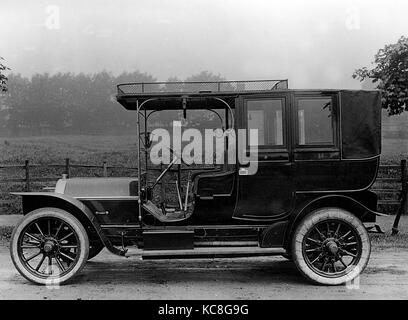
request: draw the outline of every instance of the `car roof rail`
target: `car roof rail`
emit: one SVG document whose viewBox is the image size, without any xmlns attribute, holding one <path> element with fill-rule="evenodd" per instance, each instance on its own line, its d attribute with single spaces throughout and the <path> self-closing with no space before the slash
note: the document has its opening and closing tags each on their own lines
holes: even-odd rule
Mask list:
<svg viewBox="0 0 408 320">
<path fill-rule="evenodd" d="M 257 80 L 235 81 L 208 81 L 186 82 L 145 82 L 123 83 L 117 85 L 118 95 L 144 95 L 174 93 L 218 93 L 237 92 L 260 91 L 283 90 L 288 89 L 288 79 L 282 80 Z"/>
</svg>

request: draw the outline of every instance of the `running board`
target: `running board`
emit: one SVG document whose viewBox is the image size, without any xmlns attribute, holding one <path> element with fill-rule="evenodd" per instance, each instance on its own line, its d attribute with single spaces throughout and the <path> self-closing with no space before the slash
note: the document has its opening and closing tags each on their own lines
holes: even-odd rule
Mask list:
<svg viewBox="0 0 408 320">
<path fill-rule="evenodd" d="M 194 243 L 194 247 L 257 247 L 259 246 L 259 242 L 257 241 L 195 241 Z"/>
<path fill-rule="evenodd" d="M 250 247 L 238 248 L 222 247 L 217 248 L 199 248 L 183 250 L 142 250 L 141 256 L 143 260 L 174 259 L 190 259 L 213 258 L 247 257 L 264 256 L 268 256 L 281 255 L 287 252 L 282 248 L 270 248 Z"/>
</svg>

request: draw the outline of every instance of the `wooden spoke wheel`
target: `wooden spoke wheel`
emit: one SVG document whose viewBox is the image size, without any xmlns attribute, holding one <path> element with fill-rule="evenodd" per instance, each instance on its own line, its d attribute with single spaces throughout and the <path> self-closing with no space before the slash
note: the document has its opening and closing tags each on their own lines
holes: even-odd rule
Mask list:
<svg viewBox="0 0 408 320">
<path fill-rule="evenodd" d="M 364 269 L 368 262 L 371 249 L 370 241 L 366 229 L 359 219 L 347 211 L 337 208 L 323 208 L 309 214 L 300 222 L 294 234 L 292 241 L 292 252 L 295 264 L 304 276 L 315 283 L 329 285 L 338 285 L 350 281 L 359 275 Z"/>
<path fill-rule="evenodd" d="M 19 272 L 27 279 L 38 284 L 61 284 L 69 280 L 83 268 L 88 258 L 89 250 L 89 242 L 87 234 L 83 226 L 74 216 L 67 212 L 56 208 L 41 208 L 26 215 L 20 223 L 15 228 L 11 240 L 10 252 L 14 264 Z"/>
</svg>

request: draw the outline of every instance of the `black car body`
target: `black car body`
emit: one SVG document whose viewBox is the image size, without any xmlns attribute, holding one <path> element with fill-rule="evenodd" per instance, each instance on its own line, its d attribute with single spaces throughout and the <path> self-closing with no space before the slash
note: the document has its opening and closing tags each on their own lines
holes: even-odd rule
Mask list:
<svg viewBox="0 0 408 320">
<path fill-rule="evenodd" d="M 126 255 L 126 246 L 135 246 L 144 259 L 207 257 L 229 257 L 283 254 L 294 259 L 301 272 L 312 281 L 327 284 L 338 284 L 350 280 L 361 271 L 354 272 L 352 267 L 364 268 L 368 260 L 370 247 L 360 223 L 375 223 L 378 196 L 368 190 L 377 178 L 381 149 L 381 99 L 379 91 L 345 90 L 288 90 L 286 81 L 249 81 L 245 82 L 167 83 L 135 83 L 118 85 L 117 101 L 125 108 L 137 113 L 138 152 L 137 177 L 117 178 L 71 178 L 59 180 L 54 192 L 18 193 L 23 199 L 23 210 L 25 214 L 44 208 L 57 208 L 74 216 L 85 229 L 89 242 L 89 258 L 105 247 L 114 254 Z M 149 141 L 148 121 L 151 114 L 169 110 L 181 110 L 185 118 L 190 110 L 210 110 L 218 115 L 224 132 L 235 132 L 240 129 L 258 129 L 258 151 L 256 156 L 257 170 L 255 174 L 248 174 L 248 166 L 240 163 L 190 167 L 183 164 L 170 163 L 160 168 L 149 166 L 148 155 Z M 172 173 L 176 176 L 176 202 L 171 205 L 156 197 L 164 176 Z M 298 240 L 304 244 L 297 254 L 295 237 L 302 234 L 302 225 L 318 247 L 307 249 L 313 244 Z M 50 254 L 41 249 L 47 258 L 58 256 L 58 240 L 37 239 L 40 248 L 47 244 L 53 247 Z M 248 153 L 251 148 L 248 141 L 239 141 L 239 135 L 236 144 L 236 152 Z M 321 231 L 309 221 L 327 224 L 327 231 Z M 36 282 L 35 270 L 31 270 L 27 277 Z M 350 253 L 350 265 L 340 259 Z M 317 251 L 317 256 L 308 256 L 307 250 Z M 174 159 L 183 157 L 171 151 Z M 24 264 L 24 263 L 15 263 L 19 271 Z M 342 229 L 344 238 L 339 237 Z"/>
</svg>

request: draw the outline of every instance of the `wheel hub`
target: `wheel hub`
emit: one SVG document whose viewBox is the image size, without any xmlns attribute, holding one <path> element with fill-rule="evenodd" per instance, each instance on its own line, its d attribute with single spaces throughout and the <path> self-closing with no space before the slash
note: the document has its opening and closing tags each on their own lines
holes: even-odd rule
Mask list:
<svg viewBox="0 0 408 320">
<path fill-rule="evenodd" d="M 358 260 L 361 255 L 361 244 L 358 238 L 357 232 L 350 224 L 334 220 L 324 221 L 314 226 L 304 237 L 303 243 L 304 247 L 303 252 L 303 257 L 307 259 L 308 264 L 312 270 L 325 276 L 333 276 L 341 272 L 346 272 L 349 267 L 358 263 Z"/>
<path fill-rule="evenodd" d="M 327 242 L 325 246 L 326 251 L 327 251 L 332 254 L 335 255 L 336 255 L 339 250 L 339 248 L 337 244 L 334 240 L 331 240 Z"/>
<path fill-rule="evenodd" d="M 56 249 L 57 248 L 57 244 L 52 240 L 45 240 L 45 241 L 43 245 L 43 249 L 44 253 L 49 254 L 53 253 Z"/>
</svg>

